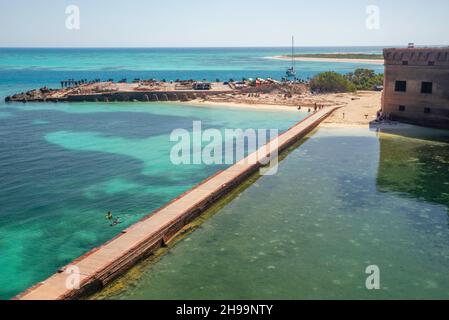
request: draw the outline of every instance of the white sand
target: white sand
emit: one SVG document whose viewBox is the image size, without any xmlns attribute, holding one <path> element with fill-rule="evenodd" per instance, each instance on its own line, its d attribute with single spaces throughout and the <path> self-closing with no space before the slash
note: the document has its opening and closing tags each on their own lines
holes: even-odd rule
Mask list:
<svg viewBox="0 0 449 320">
<path fill-rule="evenodd" d="M 276 104 L 253 104 L 233 102 L 219 102 L 204 100 L 206 101 L 194 100 L 193 101 L 181 102 L 181 104 L 186 104 L 196 106 L 214 107 L 215 106 L 220 107 L 243 108 L 249 109 L 266 110 L 272 111 L 295 112 L 299 112 L 295 106 L 284 105 Z"/>
<path fill-rule="evenodd" d="M 329 118 L 324 121 L 323 125 L 331 127 L 369 127 L 369 124 L 376 119 L 377 113 L 381 108 L 381 100 L 382 92 L 361 91 L 353 94 L 338 94 L 328 95 L 328 98 L 338 104 L 342 104 L 343 107 L 335 111 Z"/>
<path fill-rule="evenodd" d="M 315 104 L 329 106 L 340 106 L 341 108 L 336 110 L 331 116 L 322 123 L 322 126 L 343 128 L 344 127 L 369 127 L 370 123 L 376 119 L 377 113 L 381 108 L 381 92 L 365 91 L 360 91 L 356 93 L 340 93 L 332 94 L 310 95 L 300 98 L 296 98 L 292 105 L 292 101 L 284 101 L 290 105 L 272 103 L 277 95 L 266 95 L 258 99 L 252 103 L 247 103 L 246 96 L 228 96 L 229 101 L 221 101 L 195 100 L 183 103 L 188 105 L 210 107 L 247 108 L 245 109 L 276 111 L 285 112 L 302 112 L 307 113 L 309 106 Z M 299 111 L 297 105 L 307 105 Z M 270 103 L 264 103 L 265 101 Z"/>
</svg>

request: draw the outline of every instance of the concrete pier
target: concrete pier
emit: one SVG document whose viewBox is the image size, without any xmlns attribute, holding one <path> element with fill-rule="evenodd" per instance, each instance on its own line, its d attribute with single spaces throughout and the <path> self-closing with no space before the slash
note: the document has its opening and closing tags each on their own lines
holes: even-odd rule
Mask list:
<svg viewBox="0 0 449 320">
<path fill-rule="evenodd" d="M 19 300 L 51 300 L 78 299 L 97 291 L 128 270 L 139 261 L 147 257 L 170 240 L 184 227 L 190 223 L 214 203 L 257 171 L 262 166 L 260 158 L 269 158 L 273 151 L 282 152 L 314 129 L 338 107 L 331 107 L 322 109 L 306 118 L 278 137 L 277 142 L 271 141 L 264 147 L 227 169 L 216 174 L 127 229 L 114 239 L 82 256 L 63 268 L 46 280 L 37 284 L 16 297 Z M 69 271 L 79 270 L 80 287 L 75 289 L 67 285 L 74 276 Z M 257 157 L 258 161 L 251 161 Z"/>
</svg>

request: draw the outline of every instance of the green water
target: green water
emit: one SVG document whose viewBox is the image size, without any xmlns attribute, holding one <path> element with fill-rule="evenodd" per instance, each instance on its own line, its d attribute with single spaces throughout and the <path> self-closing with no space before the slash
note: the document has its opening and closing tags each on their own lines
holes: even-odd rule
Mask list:
<svg viewBox="0 0 449 320">
<path fill-rule="evenodd" d="M 261 128 L 285 130 L 307 115 L 301 112 L 257 111 L 250 109 L 187 106 L 176 104 L 122 103 L 102 104 L 98 103 L 83 103 L 79 104 L 0 104 L 0 299 L 8 299 L 49 276 L 74 259 L 114 237 L 127 227 L 226 166 L 222 165 L 197 165 L 175 166 L 170 159 L 170 150 L 177 143 L 169 141 L 172 130 L 183 128 L 191 132 L 193 121 L 201 120 L 205 129 Z M 121 218 L 122 224 L 111 228 L 104 215 L 109 211 Z"/>
<path fill-rule="evenodd" d="M 161 258 L 159 262 L 143 267 L 143 274 L 135 280 L 124 282 L 124 290 L 101 297 L 112 299 L 395 299 L 404 298 L 449 299 L 449 228 L 448 224 L 449 186 L 449 133 L 435 130 L 411 127 L 378 134 L 364 129 L 341 129 L 321 128 L 283 161 L 278 174 L 261 178 Z M 366 267 L 376 264 L 380 269 L 381 291 L 366 290 Z"/>
</svg>

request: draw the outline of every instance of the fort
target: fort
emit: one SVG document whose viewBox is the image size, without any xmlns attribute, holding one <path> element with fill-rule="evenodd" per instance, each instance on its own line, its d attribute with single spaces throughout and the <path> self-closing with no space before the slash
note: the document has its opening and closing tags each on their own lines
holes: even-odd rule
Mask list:
<svg viewBox="0 0 449 320">
<path fill-rule="evenodd" d="M 394 49 L 384 49 L 385 69 L 384 90 L 382 98 L 382 114 L 390 119 L 418 125 L 449 129 L 449 47 L 433 48 L 416 48 L 411 44 L 408 48 Z"/>
</svg>

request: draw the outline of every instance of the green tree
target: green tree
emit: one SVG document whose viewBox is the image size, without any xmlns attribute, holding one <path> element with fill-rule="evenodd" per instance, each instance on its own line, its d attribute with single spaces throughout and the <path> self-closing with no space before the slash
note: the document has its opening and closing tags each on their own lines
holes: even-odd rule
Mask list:
<svg viewBox="0 0 449 320">
<path fill-rule="evenodd" d="M 360 68 L 355 70 L 354 73 L 350 73 L 346 75 L 347 79 L 354 84 L 357 90 L 373 90 L 374 86 L 383 84 L 383 78 L 384 78 L 383 74 L 376 74 L 374 70 Z"/>
<path fill-rule="evenodd" d="M 330 71 L 328 72 L 321 73 L 312 78 L 310 82 L 310 87 L 312 91 L 320 92 L 324 93 L 333 92 L 351 92 L 356 91 L 355 85 L 350 81 L 349 81 L 347 76 L 334 72 Z"/>
</svg>

